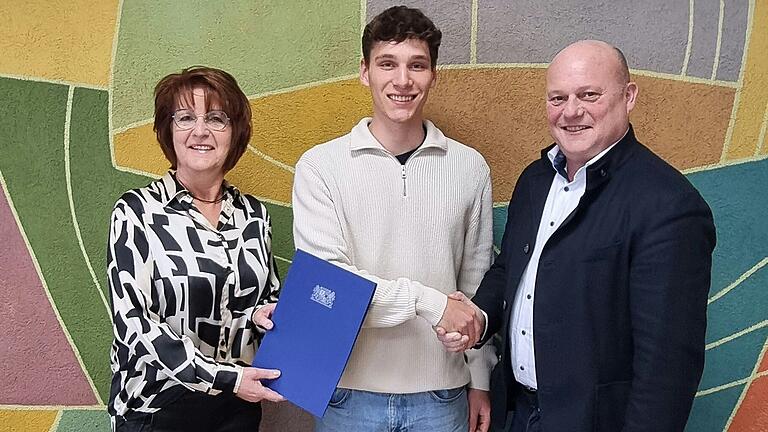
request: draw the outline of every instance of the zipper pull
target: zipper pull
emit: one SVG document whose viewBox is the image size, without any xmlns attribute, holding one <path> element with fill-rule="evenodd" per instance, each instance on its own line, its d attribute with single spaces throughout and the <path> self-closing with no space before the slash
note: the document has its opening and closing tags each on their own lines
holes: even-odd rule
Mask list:
<svg viewBox="0 0 768 432">
<path fill-rule="evenodd" d="M 406 174 L 405 165 L 402 165 L 402 171 L 403 189 L 403 195 L 404 197 L 407 196 L 406 193 Z"/>
</svg>

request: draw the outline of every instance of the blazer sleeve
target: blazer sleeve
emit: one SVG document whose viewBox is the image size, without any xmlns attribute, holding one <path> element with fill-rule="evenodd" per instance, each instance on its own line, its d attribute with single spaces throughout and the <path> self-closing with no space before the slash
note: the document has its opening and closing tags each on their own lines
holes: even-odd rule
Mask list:
<svg viewBox="0 0 768 432">
<path fill-rule="evenodd" d="M 630 309 L 634 354 L 632 367 L 633 375 L 624 424 L 623 432 L 655 431 L 683 431 L 703 369 L 705 340 L 707 298 L 710 286 L 712 254 L 715 244 L 715 231 L 711 211 L 697 191 L 688 189 L 685 193 L 669 196 L 644 209 L 638 230 L 633 233 L 629 274 Z"/>
</svg>

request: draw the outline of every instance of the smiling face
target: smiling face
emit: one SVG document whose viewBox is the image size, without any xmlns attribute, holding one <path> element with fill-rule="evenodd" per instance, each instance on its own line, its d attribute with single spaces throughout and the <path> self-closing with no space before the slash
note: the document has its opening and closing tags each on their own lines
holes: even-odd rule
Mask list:
<svg viewBox="0 0 768 432">
<path fill-rule="evenodd" d="M 213 131 L 208 128 L 203 120 L 206 113 L 206 90 L 201 87 L 193 87 L 191 96 L 192 106 L 183 97 L 178 99 L 176 109 L 188 109 L 194 111 L 197 120 L 193 128 L 186 130 L 180 130 L 175 122 L 171 122 L 174 149 L 176 156 L 177 174 L 183 178 L 190 178 L 197 175 L 223 175 L 225 162 L 231 148 L 232 134 L 232 128 L 230 124 L 221 131 Z M 217 103 L 211 103 L 209 109 L 213 111 L 222 109 Z"/>
<path fill-rule="evenodd" d="M 559 53 L 548 68 L 546 76 L 547 100 L 547 114 L 550 133 L 567 159 L 569 173 L 573 173 L 596 155 L 619 140 L 629 127 L 629 114 L 634 106 L 637 94 L 637 86 L 628 80 L 619 56 L 613 47 L 605 43 L 596 41 L 582 41 L 571 45 Z"/>
<path fill-rule="evenodd" d="M 360 81 L 370 89 L 373 102 L 373 122 L 383 124 L 401 124 L 414 122 L 421 124 L 423 117 L 422 111 L 428 96 L 430 88 L 434 86 L 436 79 L 435 71 L 431 67 L 429 47 L 426 41 L 410 38 L 401 42 L 387 41 L 376 42 L 371 50 L 369 63 L 362 61 L 360 68 Z"/>
</svg>

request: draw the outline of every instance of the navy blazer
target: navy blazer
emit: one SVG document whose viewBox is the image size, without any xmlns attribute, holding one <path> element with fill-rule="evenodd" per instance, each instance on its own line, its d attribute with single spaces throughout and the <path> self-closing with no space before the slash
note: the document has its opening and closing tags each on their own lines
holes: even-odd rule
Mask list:
<svg viewBox="0 0 768 432">
<path fill-rule="evenodd" d="M 586 191 L 575 209 L 544 245 L 539 264 L 534 301 L 534 343 L 542 432 L 645 431 L 651 432 L 683 431 L 703 369 L 707 302 L 711 273 L 711 257 L 716 241 L 711 209 L 684 176 L 636 140 L 631 126 L 626 136 L 596 163 L 588 167 Z M 473 300 L 488 316 L 488 335 L 500 332 L 500 360 L 491 377 L 492 418 L 495 426 L 502 425 L 518 388 L 510 365 L 508 328 L 511 307 L 524 270 L 532 254 L 543 209 L 555 172 L 545 152 L 521 173 L 510 202 L 501 253 L 484 278 Z"/>
</svg>

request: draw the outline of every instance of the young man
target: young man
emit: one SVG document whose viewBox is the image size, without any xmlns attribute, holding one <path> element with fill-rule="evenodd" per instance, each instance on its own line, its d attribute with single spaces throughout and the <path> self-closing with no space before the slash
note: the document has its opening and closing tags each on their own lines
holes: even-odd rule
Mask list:
<svg viewBox="0 0 768 432">
<path fill-rule="evenodd" d="M 402 6 L 389 8 L 373 19 L 364 30 L 362 42 L 364 56 L 360 66 L 360 81 L 371 90 L 374 117 L 362 119 L 348 134 L 307 151 L 297 163 L 293 190 L 294 236 L 296 247 L 352 270 L 378 283 L 363 329 L 325 417 L 317 422 L 317 431 L 375 431 L 402 428 L 435 432 L 468 431 L 468 418 L 472 430 L 486 431 L 489 425 L 488 377 L 496 357 L 490 348 L 464 353 L 447 353 L 435 336 L 433 325 L 464 334 L 477 333 L 476 309 L 448 295 L 459 291 L 471 298 L 492 260 L 492 200 L 489 168 L 480 153 L 445 136 L 435 125 L 423 118 L 423 107 L 436 80 L 436 62 L 442 33 L 418 10 Z"/>
</svg>

